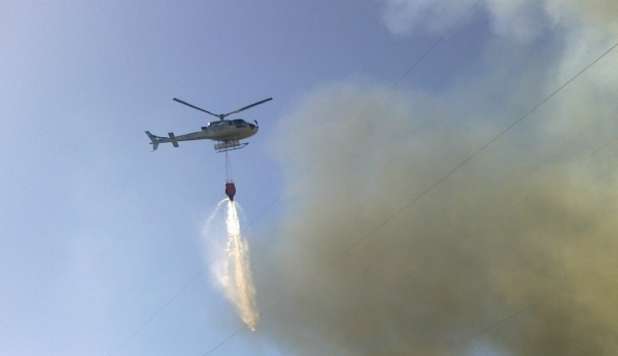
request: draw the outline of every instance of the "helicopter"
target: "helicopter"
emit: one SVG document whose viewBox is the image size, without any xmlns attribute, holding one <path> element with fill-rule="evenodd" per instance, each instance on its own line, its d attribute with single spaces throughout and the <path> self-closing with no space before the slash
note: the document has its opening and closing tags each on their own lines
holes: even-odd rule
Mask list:
<svg viewBox="0 0 618 356">
<path fill-rule="evenodd" d="M 192 132 L 185 134 L 176 136 L 173 132 L 169 132 L 167 137 L 163 137 L 154 135 L 149 131 L 145 131 L 151 142 L 150 141 L 154 152 L 160 143 L 170 143 L 175 147 L 179 147 L 179 141 L 205 140 L 203 139 L 218 141 L 214 146 L 216 152 L 225 152 L 244 148 L 249 143 L 239 141 L 256 134 L 259 130 L 259 126 L 257 121 L 250 123 L 242 119 L 225 120 L 227 117 L 272 100 L 272 97 L 251 104 L 230 112 L 221 114 L 216 114 L 177 98 L 173 98 L 174 101 L 218 118 L 218 121 L 209 122 L 207 126 L 203 126 L 200 131 Z"/>
</svg>

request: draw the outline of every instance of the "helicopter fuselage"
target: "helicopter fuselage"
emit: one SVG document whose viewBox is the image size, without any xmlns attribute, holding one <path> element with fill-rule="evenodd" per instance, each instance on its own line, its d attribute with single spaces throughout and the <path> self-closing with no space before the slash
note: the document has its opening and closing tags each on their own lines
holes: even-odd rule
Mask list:
<svg viewBox="0 0 618 356">
<path fill-rule="evenodd" d="M 208 139 L 218 141 L 222 141 L 239 140 L 247 138 L 256 134 L 259 128 L 256 124 L 246 122 L 245 120 L 239 119 L 233 120 L 222 120 L 210 122 L 208 126 L 202 127 L 200 131 L 178 136 L 178 138 L 186 136 L 188 138 L 195 136 L 195 139 Z"/>
<path fill-rule="evenodd" d="M 200 131 L 192 132 L 180 135 L 176 135 L 172 132 L 168 133 L 168 137 L 164 137 L 152 135 L 150 132 L 146 132 L 150 138 L 154 150 L 160 143 L 172 143 L 173 146 L 178 147 L 178 142 L 182 141 L 205 140 L 211 140 L 226 143 L 231 142 L 233 147 L 238 147 L 238 141 L 254 135 L 258 132 L 259 128 L 257 123 L 249 123 L 241 119 L 235 119 L 233 120 L 220 120 L 211 122 L 206 126 L 202 127 Z"/>
</svg>

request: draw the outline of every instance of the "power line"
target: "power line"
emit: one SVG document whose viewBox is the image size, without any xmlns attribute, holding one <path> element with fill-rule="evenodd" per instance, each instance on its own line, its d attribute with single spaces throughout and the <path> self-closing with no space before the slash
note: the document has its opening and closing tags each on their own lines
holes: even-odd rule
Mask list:
<svg viewBox="0 0 618 356">
<path fill-rule="evenodd" d="M 441 43 L 445 42 L 451 38 L 453 34 L 449 35 L 441 36 L 437 39 L 428 47 L 426 51 L 421 54 L 406 70 L 400 77 L 393 82 L 391 86 L 393 89 L 398 87 L 402 81 L 418 67 Z M 228 341 L 244 330 L 244 326 L 240 326 L 227 336 L 219 343 L 214 347 L 206 351 L 202 356 L 208 355 L 216 351 L 221 347 Z M 271 211 L 271 208 L 281 201 L 276 200 L 271 203 L 265 211 Z M 474 7 L 480 3 L 480 1 L 476 1 L 472 7 Z"/>
<path fill-rule="evenodd" d="M 524 307 L 520 308 L 501 318 L 488 325 L 485 326 L 480 329 L 474 334 L 463 341 L 462 344 L 466 344 L 484 335 L 488 334 L 502 325 L 514 319 L 523 313 L 530 309 L 531 305 L 525 305 Z"/>
<path fill-rule="evenodd" d="M 199 274 L 193 278 L 192 278 L 175 293 L 172 298 L 163 303 L 153 311 L 143 323 L 121 342 L 116 349 L 120 349 L 133 338 L 139 334 L 142 330 L 148 326 L 159 316 L 161 312 L 172 304 L 188 287 L 193 281 L 199 277 Z M 442 43 L 450 39 L 453 35 L 445 35 L 438 38 L 408 67 L 402 75 L 392 83 L 392 87 L 394 88 L 398 87 L 405 78 L 409 75 Z M 242 327 L 236 330 L 215 347 L 207 351 L 204 355 L 208 354 L 215 351 L 223 345 L 227 341 L 244 329 Z M 274 206 L 278 203 L 280 203 L 280 199 L 277 199 L 267 206 L 267 208 L 261 211 L 271 211 Z M 478 0 L 473 7 L 479 3 Z M 226 171 L 228 168 L 226 165 Z"/>
<path fill-rule="evenodd" d="M 444 175 L 439 178 L 418 194 L 408 203 L 391 214 L 387 218 L 368 233 L 358 240 L 350 249 L 346 250 L 346 255 L 350 255 L 355 249 L 360 247 L 365 242 L 376 232 L 380 230 L 403 212 L 423 198 L 449 179 L 459 170 L 478 156 L 522 122 L 526 120 L 586 72 L 618 47 L 618 42 L 616 42 L 600 55 L 567 80 L 561 85 L 546 96 L 523 115 L 515 120 L 505 128 L 500 131 L 484 144 L 462 160 Z M 471 340 L 480 336 L 499 326 L 499 325 L 512 319 L 526 310 L 527 307 L 511 314 L 497 321 L 482 329 L 479 334 L 475 335 Z M 239 328 L 227 336 L 224 341 L 220 342 L 216 347 L 211 349 L 206 353 L 201 356 L 205 356 L 217 350 L 228 340 L 232 339 L 243 328 Z"/>
<path fill-rule="evenodd" d="M 201 271 L 193 276 L 186 282 L 170 297 L 163 303 L 161 304 L 152 311 L 146 319 L 127 336 L 114 348 L 114 352 L 116 352 L 124 347 L 127 343 L 138 335 L 147 327 L 168 307 L 172 304 L 193 285 L 194 280 L 201 275 Z M 105 355 L 110 356 L 114 353 L 109 352 Z"/>
<path fill-rule="evenodd" d="M 428 48 L 416 61 L 412 63 L 400 78 L 393 82 L 392 88 L 397 88 L 401 82 L 423 62 L 441 43 L 449 40 L 454 34 L 458 34 L 460 32 L 453 32 L 441 36 L 431 44 Z M 469 8 L 474 9 L 476 6 L 480 4 L 480 0 L 478 0 Z"/>
<path fill-rule="evenodd" d="M 616 43 L 576 74 L 547 96 L 526 113 L 494 136 L 487 142 L 465 158 L 443 176 L 439 178 L 424 190 L 417 195 L 409 202 L 391 214 L 367 234 L 359 239 L 356 243 L 347 250 L 347 254 L 351 254 L 356 249 L 360 247 L 369 240 L 371 235 L 381 229 L 410 207 L 415 204 L 442 184 L 450 179 L 453 175 L 515 127 L 528 118 L 598 62 L 618 47 L 618 43 Z M 159 316 L 161 312 L 172 304 L 187 290 L 197 277 L 192 278 L 185 284 L 170 298 L 153 311 L 147 319 L 122 342 L 118 348 L 122 347 L 149 325 Z M 430 47 L 405 71 L 403 75 L 394 82 L 392 86 L 395 88 L 412 72 L 442 43 L 450 39 L 452 35 L 448 35 L 440 37 L 432 43 Z M 209 354 L 217 350 L 221 347 L 228 341 L 241 332 L 245 328 L 241 327 L 230 334 L 214 347 L 206 351 L 204 355 Z M 478 1 L 472 6 L 475 6 L 480 2 Z M 274 206 L 277 202 L 269 206 Z"/>
<path fill-rule="evenodd" d="M 416 70 L 419 65 L 435 50 L 439 47 L 439 45 L 450 40 L 461 32 L 452 32 L 445 35 L 440 36 L 431 43 L 429 47 L 409 66 L 407 68 L 400 77 L 391 82 L 391 88 L 396 89 L 407 77 L 409 75 Z M 281 199 L 275 199 L 261 211 L 269 212 L 276 204 L 281 202 Z M 473 9 L 482 2 L 478 0 L 469 7 Z"/>
<path fill-rule="evenodd" d="M 205 356 L 210 354 L 216 351 L 220 348 L 226 343 L 237 335 L 242 331 L 244 330 L 244 326 L 238 328 L 232 333 L 229 334 L 217 344 L 208 350 L 203 353 L 202 356 Z"/>
<path fill-rule="evenodd" d="M 397 88 L 404 79 L 433 52 L 439 45 L 448 38 L 445 36 L 441 36 L 431 44 L 431 45 L 412 65 L 406 70 L 402 76 L 393 82 L 392 88 Z"/>
<path fill-rule="evenodd" d="M 389 223 L 403 212 L 430 193 L 453 176 L 458 171 L 486 150 L 515 127 L 538 111 L 538 110 L 592 67 L 618 47 L 618 42 L 616 42 L 599 56 L 570 78 L 535 105 L 528 111 L 494 136 L 488 141 L 462 160 L 444 175 L 440 177 L 406 204 L 398 209 L 390 215 L 374 229 L 359 239 L 347 252 L 350 253 L 368 240 L 371 235 Z"/>
</svg>

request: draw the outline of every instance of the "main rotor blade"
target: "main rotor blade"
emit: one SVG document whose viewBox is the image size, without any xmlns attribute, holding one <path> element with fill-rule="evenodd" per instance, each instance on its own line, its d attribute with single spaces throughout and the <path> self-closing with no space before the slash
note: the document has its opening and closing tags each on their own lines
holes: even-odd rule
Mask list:
<svg viewBox="0 0 618 356">
<path fill-rule="evenodd" d="M 222 114 L 223 117 L 233 114 L 235 114 L 253 107 L 264 103 L 269 101 L 273 99 L 272 97 L 257 102 L 244 107 L 228 113 Z"/>
<path fill-rule="evenodd" d="M 173 98 L 173 100 L 177 102 L 185 105 L 192 108 L 206 113 L 216 117 L 221 118 L 222 115 L 219 115 L 206 110 L 202 108 L 196 106 L 177 98 Z"/>
</svg>

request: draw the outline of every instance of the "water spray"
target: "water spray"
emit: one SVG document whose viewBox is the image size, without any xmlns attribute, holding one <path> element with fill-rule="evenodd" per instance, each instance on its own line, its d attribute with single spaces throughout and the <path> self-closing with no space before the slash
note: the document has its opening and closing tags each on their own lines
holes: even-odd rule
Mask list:
<svg viewBox="0 0 618 356">
<path fill-rule="evenodd" d="M 228 297 L 234 304 L 243 322 L 254 332 L 259 317 L 255 301 L 255 290 L 251 274 L 248 242 L 241 236 L 240 224 L 236 202 L 229 200 L 227 206 L 226 227 L 228 240 L 226 249 L 227 257 L 226 285 L 225 290 Z"/>
<path fill-rule="evenodd" d="M 259 317 L 255 300 L 255 289 L 252 278 L 249 254 L 249 245 L 242 235 L 238 211 L 239 205 L 234 199 L 236 191 L 235 185 L 230 176 L 230 165 L 229 158 L 226 151 L 225 160 L 226 182 L 225 194 L 228 198 L 221 201 L 206 222 L 204 236 L 208 241 L 213 242 L 211 232 L 219 232 L 226 236 L 225 245 L 214 245 L 214 258 L 212 262 L 213 272 L 218 285 L 222 290 L 227 299 L 233 304 L 240 318 L 250 330 L 255 331 Z M 215 227 L 216 221 L 223 217 L 218 213 L 225 203 L 226 208 L 225 219 L 225 230 L 208 231 Z"/>
</svg>

